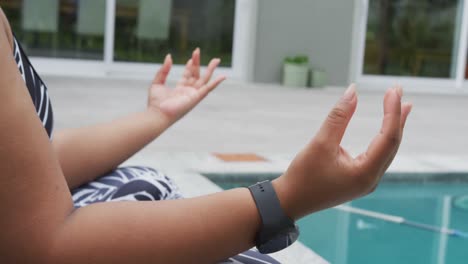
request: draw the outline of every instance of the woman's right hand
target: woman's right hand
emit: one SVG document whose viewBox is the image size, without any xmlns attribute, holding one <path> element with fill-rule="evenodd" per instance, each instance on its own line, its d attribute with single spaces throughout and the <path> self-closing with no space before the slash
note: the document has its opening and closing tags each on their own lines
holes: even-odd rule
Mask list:
<svg viewBox="0 0 468 264">
<path fill-rule="evenodd" d="M 386 92 L 384 100 L 384 115 L 382 127 L 379 134 L 375 137 L 366 152 L 354 158 L 347 153 L 340 145 L 348 124 L 355 111 L 357 104 L 357 98 L 355 86 L 351 85 L 330 113 L 318 133 L 312 140 L 295 158 L 286 172 L 273 182 L 282 206 L 291 218 L 297 219 L 311 213 L 340 204 L 367 194 L 374 190 L 395 156 L 401 142 L 404 126 L 412 107 L 411 103 L 401 103 L 403 92 L 401 87 L 392 88 Z"/>
</svg>

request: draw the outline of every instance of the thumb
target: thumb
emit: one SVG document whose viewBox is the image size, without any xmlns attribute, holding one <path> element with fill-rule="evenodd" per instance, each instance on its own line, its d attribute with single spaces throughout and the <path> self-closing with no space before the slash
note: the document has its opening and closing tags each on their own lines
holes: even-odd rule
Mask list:
<svg viewBox="0 0 468 264">
<path fill-rule="evenodd" d="M 356 109 L 357 103 L 356 89 L 354 83 L 347 88 L 347 89 L 342 97 L 334 107 L 331 111 L 317 134 L 316 139 L 318 142 L 322 142 L 334 147 L 340 144 L 347 127 Z"/>
</svg>

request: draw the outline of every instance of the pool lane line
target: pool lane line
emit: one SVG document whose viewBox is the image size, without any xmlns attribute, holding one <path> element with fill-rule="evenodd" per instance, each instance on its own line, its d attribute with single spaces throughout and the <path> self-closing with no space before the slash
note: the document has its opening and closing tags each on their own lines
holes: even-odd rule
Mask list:
<svg viewBox="0 0 468 264">
<path fill-rule="evenodd" d="M 333 208 L 338 210 L 368 217 L 381 220 L 411 227 L 425 230 L 457 237 L 468 239 L 468 233 L 460 230 L 453 229 L 443 228 L 436 226 L 407 220 L 403 217 L 391 215 L 373 211 L 357 208 L 345 205 L 340 205 Z"/>
</svg>

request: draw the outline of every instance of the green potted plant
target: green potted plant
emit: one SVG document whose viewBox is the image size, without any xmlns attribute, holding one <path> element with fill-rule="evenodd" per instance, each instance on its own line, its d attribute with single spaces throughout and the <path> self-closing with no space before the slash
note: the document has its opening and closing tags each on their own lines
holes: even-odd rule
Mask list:
<svg viewBox="0 0 468 264">
<path fill-rule="evenodd" d="M 309 66 L 309 57 L 302 55 L 301 56 L 289 57 L 285 58 L 283 65 L 283 86 L 303 87 L 307 87 L 309 76 L 310 69 Z"/>
<path fill-rule="evenodd" d="M 315 88 L 321 88 L 325 86 L 326 84 L 327 79 L 326 72 L 322 69 L 313 69 L 311 70 L 310 87 Z"/>
</svg>

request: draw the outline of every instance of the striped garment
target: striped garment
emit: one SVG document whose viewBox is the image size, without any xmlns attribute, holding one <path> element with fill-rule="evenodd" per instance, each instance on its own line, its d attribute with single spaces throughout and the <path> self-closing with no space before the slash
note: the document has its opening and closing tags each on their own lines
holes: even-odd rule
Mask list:
<svg viewBox="0 0 468 264">
<path fill-rule="evenodd" d="M 75 207 L 77 208 L 100 202 L 135 201 L 151 201 L 181 199 L 182 197 L 177 187 L 169 177 L 154 169 L 146 167 L 122 167 L 105 175 L 74 190 L 71 190 Z M 52 138 L 53 128 L 53 114 L 50 100 L 46 86 L 33 67 L 21 46 L 17 41 L 15 36 L 14 41 L 14 57 L 21 75 L 26 84 L 28 90 L 30 94 L 37 113 L 49 137 Z M 277 264 L 279 262 L 266 255 L 263 255 L 254 250 L 250 250 L 220 263 L 245 264 Z M 195 259 L 193 263 L 197 263 Z"/>
<path fill-rule="evenodd" d="M 43 124 L 49 136 L 52 137 L 53 125 L 53 114 L 50 99 L 48 95 L 46 86 L 33 67 L 30 62 L 24 51 L 15 38 L 14 39 L 14 57 L 18 67 L 20 73 L 22 77 L 25 82 L 30 94 L 37 113 Z"/>
</svg>

